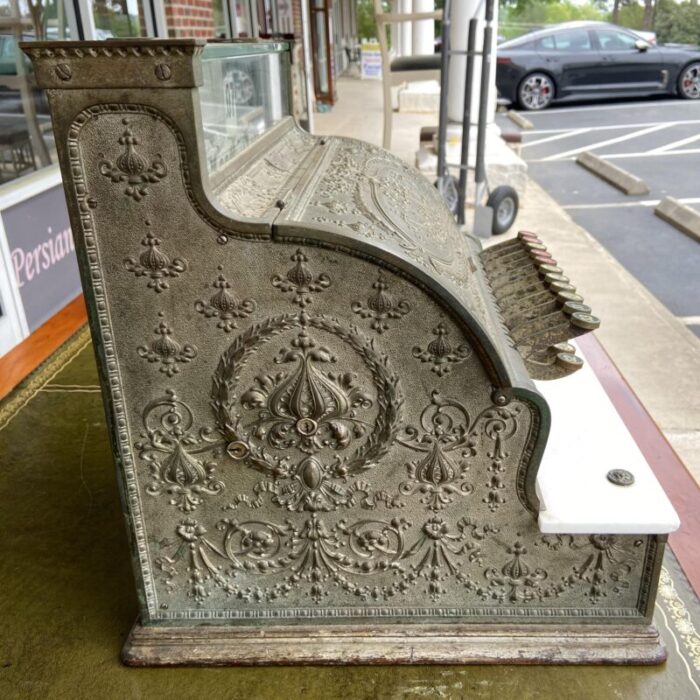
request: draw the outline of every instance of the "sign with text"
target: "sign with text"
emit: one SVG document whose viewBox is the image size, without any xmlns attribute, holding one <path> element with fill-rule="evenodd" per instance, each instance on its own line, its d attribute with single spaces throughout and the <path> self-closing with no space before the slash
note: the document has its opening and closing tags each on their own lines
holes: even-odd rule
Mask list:
<svg viewBox="0 0 700 700">
<path fill-rule="evenodd" d="M 361 75 L 362 79 L 381 79 L 382 75 L 382 59 L 379 42 L 363 40 L 361 47 Z"/>
<path fill-rule="evenodd" d="M 81 287 L 77 262 L 62 186 L 58 185 L 48 190 L 8 208 L 0 213 L 8 242 L 15 279 L 19 291 L 29 329 L 31 333 L 50 318 L 81 292 Z"/>
</svg>

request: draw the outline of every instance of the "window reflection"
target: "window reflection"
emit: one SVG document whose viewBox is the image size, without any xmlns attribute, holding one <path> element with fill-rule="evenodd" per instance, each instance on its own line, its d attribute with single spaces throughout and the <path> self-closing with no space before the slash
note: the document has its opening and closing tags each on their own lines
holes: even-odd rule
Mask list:
<svg viewBox="0 0 700 700">
<path fill-rule="evenodd" d="M 92 8 L 96 32 L 96 39 L 105 39 L 125 37 L 143 37 L 147 36 L 145 20 L 142 3 L 137 0 L 93 0 Z"/>
<path fill-rule="evenodd" d="M 55 161 L 55 149 L 46 99 L 43 93 L 36 85 L 30 63 L 18 47 L 19 41 L 69 39 L 70 35 L 63 0 L 0 0 L 0 185 Z"/>
<path fill-rule="evenodd" d="M 238 49 L 222 45 L 209 45 L 205 50 L 203 57 L 204 84 L 200 90 L 200 100 L 207 162 L 210 174 L 220 170 L 237 154 L 289 113 L 288 100 L 288 85 L 285 76 L 288 69 L 288 54 L 275 52 L 233 56 L 224 54 Z"/>
</svg>

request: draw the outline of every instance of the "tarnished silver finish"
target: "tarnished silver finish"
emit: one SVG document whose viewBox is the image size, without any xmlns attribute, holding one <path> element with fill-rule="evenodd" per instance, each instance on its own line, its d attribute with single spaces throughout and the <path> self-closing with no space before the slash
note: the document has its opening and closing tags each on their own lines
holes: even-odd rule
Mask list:
<svg viewBox="0 0 700 700">
<path fill-rule="evenodd" d="M 607 472 L 607 479 L 613 484 L 621 486 L 629 486 L 635 483 L 634 475 L 628 470 L 622 469 L 615 469 Z"/>
<path fill-rule="evenodd" d="M 549 258 L 540 242 L 504 244 L 482 255 L 478 241 L 462 235 L 431 184 L 390 154 L 356 140 L 312 138 L 286 119 L 244 151 L 211 183 L 201 164 L 197 96 L 199 42 L 28 44 L 42 87 L 47 87 L 99 364 L 138 581 L 142 635 L 159 626 L 242 625 L 247 629 L 286 624 L 352 624 L 368 637 L 380 626 L 454 623 L 495 625 L 502 639 L 513 624 L 649 625 L 664 540 L 653 536 L 542 535 L 537 528 L 534 480 L 549 426 L 549 410 L 528 376 L 561 376 L 577 367 L 566 341 L 594 322 L 575 294 L 551 289 Z M 217 662 L 243 660 L 241 635 L 221 657 L 222 635 L 216 653 L 197 655 L 184 644 L 178 661 Z M 126 655 L 131 663 L 173 663 L 172 655 L 140 651 L 135 640 Z M 643 634 L 647 651 L 627 658 L 659 661 L 657 638 Z"/>
</svg>

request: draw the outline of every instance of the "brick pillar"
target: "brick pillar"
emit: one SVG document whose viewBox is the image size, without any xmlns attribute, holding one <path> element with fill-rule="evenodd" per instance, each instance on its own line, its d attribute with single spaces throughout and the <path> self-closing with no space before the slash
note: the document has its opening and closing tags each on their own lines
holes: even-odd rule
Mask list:
<svg viewBox="0 0 700 700">
<path fill-rule="evenodd" d="M 164 0 L 165 12 L 169 38 L 214 38 L 214 14 L 211 0 Z"/>
</svg>

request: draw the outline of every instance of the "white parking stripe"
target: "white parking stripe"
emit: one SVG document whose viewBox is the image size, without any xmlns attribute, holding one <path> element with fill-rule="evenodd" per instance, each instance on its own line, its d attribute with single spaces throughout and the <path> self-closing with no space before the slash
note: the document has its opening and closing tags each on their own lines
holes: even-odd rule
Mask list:
<svg viewBox="0 0 700 700">
<path fill-rule="evenodd" d="M 530 119 L 559 113 L 570 114 L 585 111 L 606 111 L 623 109 L 626 110 L 638 108 L 643 108 L 647 109 L 661 107 L 673 107 L 678 108 L 680 103 L 686 106 L 691 106 L 691 102 L 678 100 L 670 100 L 668 101 L 659 101 L 652 103 L 647 102 L 633 103 L 623 103 L 611 105 L 589 106 L 581 106 L 575 107 L 550 109 L 540 112 L 525 112 Z M 697 108 L 700 110 L 700 103 Z"/>
<path fill-rule="evenodd" d="M 634 123 L 630 124 L 624 123 L 618 124 L 604 125 L 585 127 L 573 127 L 550 129 L 541 129 L 529 130 L 523 133 L 523 136 L 532 136 L 548 134 L 552 134 L 566 132 L 583 128 L 591 132 L 609 130 L 628 129 L 641 128 L 663 124 L 671 122 L 663 122 L 657 121 L 655 122 Z M 696 124 L 700 124 L 700 119 L 695 120 L 675 120 L 671 123 L 677 126 L 681 125 Z"/>
<path fill-rule="evenodd" d="M 534 141 L 522 143 L 522 148 L 538 145 L 549 142 L 578 135 L 590 131 L 588 128 L 581 128 L 568 131 Z"/>
<path fill-rule="evenodd" d="M 665 153 L 669 151 L 673 150 L 678 147 L 683 146 L 696 141 L 700 139 L 700 134 L 695 134 L 695 135 L 682 139 L 678 140 L 657 148 L 653 149 L 648 153 L 652 154 L 656 154 Z"/>
<path fill-rule="evenodd" d="M 667 128 L 675 126 L 676 122 L 667 122 L 643 129 L 614 138 L 591 144 L 555 154 L 543 159 L 545 161 L 549 161 L 556 160 L 568 157 L 587 151 L 628 140 L 636 138 Z"/>
<path fill-rule="evenodd" d="M 687 316 L 683 317 L 677 317 L 679 321 L 686 325 L 700 325 L 700 316 Z"/>
<path fill-rule="evenodd" d="M 658 151 L 649 151 L 630 153 L 604 154 L 596 154 L 602 158 L 613 159 L 638 158 L 660 156 L 694 155 L 700 153 L 700 149 L 696 148 L 697 149 L 683 149 L 672 151 L 656 152 Z"/>
<path fill-rule="evenodd" d="M 569 210 L 581 210 L 604 209 L 644 206 L 642 207 L 655 207 L 662 201 L 658 199 L 652 199 L 650 200 L 641 200 L 633 202 L 619 202 L 607 203 L 585 204 L 563 205 L 562 209 Z M 700 196 L 693 198 L 681 198 L 677 199 L 680 203 L 688 205 L 696 204 L 700 204 Z"/>
</svg>

